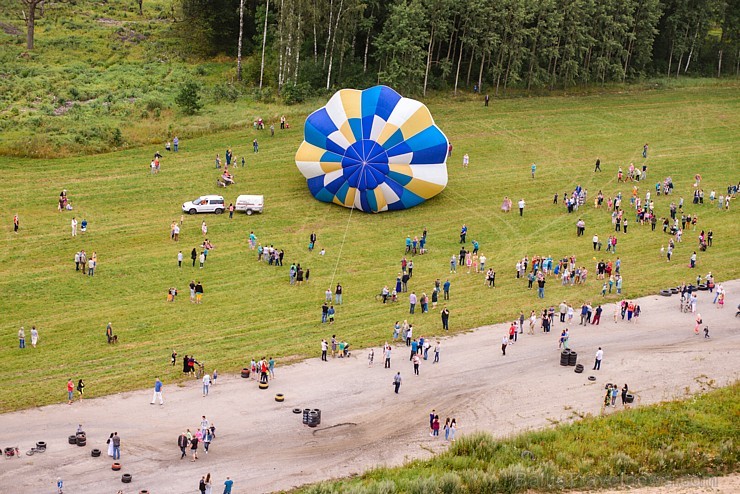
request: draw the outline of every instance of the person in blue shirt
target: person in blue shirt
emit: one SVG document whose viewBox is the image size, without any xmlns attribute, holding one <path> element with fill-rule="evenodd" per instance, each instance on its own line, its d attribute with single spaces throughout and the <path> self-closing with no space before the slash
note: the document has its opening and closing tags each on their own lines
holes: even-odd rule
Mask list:
<svg viewBox="0 0 740 494">
<path fill-rule="evenodd" d="M 81 223 L 81 232 L 86 232 L 87 226 L 88 223 L 86 219 L 83 218 L 82 222 Z"/>
<path fill-rule="evenodd" d="M 461 229 L 460 236 L 460 243 L 463 244 L 466 242 L 467 226 L 464 224 L 463 224 Z"/>
<path fill-rule="evenodd" d="M 154 405 L 157 398 L 159 399 L 160 406 L 161 405 L 163 405 L 162 391 L 163 385 L 161 380 L 157 377 L 155 382 L 154 389 L 154 393 L 152 399 L 151 404 Z"/>
<path fill-rule="evenodd" d="M 415 337 L 411 343 L 411 351 L 409 360 L 411 360 L 416 353 L 417 355 L 418 349 L 418 343 Z"/>
<path fill-rule="evenodd" d="M 449 293 L 451 284 L 448 278 L 445 283 L 443 285 L 444 300 L 449 300 Z"/>
<path fill-rule="evenodd" d="M 479 250 L 479 242 L 478 244 L 477 240 L 473 240 L 472 243 L 473 247 L 473 251 L 472 254 L 477 254 Z"/>
<path fill-rule="evenodd" d="M 231 477 L 227 477 L 226 481 L 224 483 L 224 489 L 223 494 L 231 494 L 232 490 L 233 482 L 230 478 Z"/>
<path fill-rule="evenodd" d="M 412 241 L 410 235 L 408 235 L 405 240 L 406 250 L 405 252 L 408 253 L 411 251 L 411 247 Z"/>
<path fill-rule="evenodd" d="M 533 179 L 535 178 L 536 166 L 536 164 L 534 163 L 532 163 L 531 168 L 531 175 Z"/>
</svg>

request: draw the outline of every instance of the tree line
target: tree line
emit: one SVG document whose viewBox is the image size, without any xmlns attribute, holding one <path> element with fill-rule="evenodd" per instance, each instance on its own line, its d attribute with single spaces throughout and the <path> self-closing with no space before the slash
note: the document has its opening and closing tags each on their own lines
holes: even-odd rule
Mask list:
<svg viewBox="0 0 740 494">
<path fill-rule="evenodd" d="M 184 40 L 203 55 L 241 51 L 243 37 L 243 55 L 253 61 L 246 80 L 261 85 L 275 86 L 280 90 L 292 87 L 325 88 L 366 85 L 379 82 L 402 88 L 407 92 L 424 93 L 430 89 L 468 89 L 475 85 L 495 95 L 509 88 L 564 88 L 586 84 L 630 81 L 647 76 L 714 75 L 737 75 L 740 70 L 740 0 L 260 0 L 182 0 L 182 25 Z"/>
</svg>

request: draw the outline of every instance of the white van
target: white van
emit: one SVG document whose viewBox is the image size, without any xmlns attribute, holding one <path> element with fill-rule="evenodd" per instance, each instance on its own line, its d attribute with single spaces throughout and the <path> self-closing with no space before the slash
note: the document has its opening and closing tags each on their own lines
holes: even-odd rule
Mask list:
<svg viewBox="0 0 740 494">
<path fill-rule="evenodd" d="M 236 211 L 242 211 L 249 215 L 250 215 L 254 212 L 262 213 L 264 205 L 264 195 L 241 195 L 237 197 L 235 207 Z"/>
<path fill-rule="evenodd" d="M 207 195 L 196 198 L 192 201 L 185 202 L 182 206 L 182 211 L 192 215 L 198 213 L 212 213 L 219 214 L 223 213 L 225 208 L 224 203 L 224 198 L 219 195 Z"/>
</svg>

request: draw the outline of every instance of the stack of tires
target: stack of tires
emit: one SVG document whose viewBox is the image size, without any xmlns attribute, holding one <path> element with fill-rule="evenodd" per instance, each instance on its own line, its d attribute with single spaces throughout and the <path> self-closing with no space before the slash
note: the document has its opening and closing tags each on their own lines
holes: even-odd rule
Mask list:
<svg viewBox="0 0 740 494">
<path fill-rule="evenodd" d="M 318 409 L 303 409 L 303 423 L 308 426 L 313 428 L 318 426 L 321 422 L 321 411 Z"/>
<path fill-rule="evenodd" d="M 269 385 L 268 383 L 264 382 L 260 382 L 259 385 L 259 389 L 268 389 Z"/>
<path fill-rule="evenodd" d="M 249 378 L 250 376 L 250 369 L 248 368 L 243 368 L 241 371 L 241 377 L 244 378 Z"/>
<path fill-rule="evenodd" d="M 96 448 L 91 451 L 91 456 L 94 457 L 100 457 L 101 455 L 101 450 Z"/>
<path fill-rule="evenodd" d="M 75 437 L 76 439 L 76 444 L 81 447 L 86 446 L 86 436 L 84 432 L 78 432 Z"/>
<path fill-rule="evenodd" d="M 569 366 L 569 360 L 570 350 L 565 350 L 561 351 L 560 365 L 563 366 Z"/>
<path fill-rule="evenodd" d="M 584 370 L 584 368 L 582 364 L 577 364 L 575 367 L 575 373 L 579 373 L 579 374 L 583 372 Z"/>
<path fill-rule="evenodd" d="M 577 362 L 577 352 L 572 350 L 570 350 L 568 357 L 568 365 L 571 366 L 576 366 Z"/>
</svg>

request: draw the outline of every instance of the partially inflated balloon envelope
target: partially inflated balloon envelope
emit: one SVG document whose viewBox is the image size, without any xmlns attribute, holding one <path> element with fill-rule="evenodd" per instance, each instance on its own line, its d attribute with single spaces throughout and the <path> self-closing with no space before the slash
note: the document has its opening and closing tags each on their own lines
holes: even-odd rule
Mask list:
<svg viewBox="0 0 740 494">
<path fill-rule="evenodd" d="M 309 190 L 316 199 L 368 212 L 377 212 L 410 208 L 436 195 L 445 188 L 448 178 L 446 166 L 448 147 L 447 138 L 436 125 L 427 107 L 419 101 L 402 97 L 390 87 L 377 86 L 364 90 L 343 89 L 334 94 L 325 106 L 309 115 L 304 126 L 304 140 L 296 154 L 296 165 L 306 178 Z"/>
</svg>

